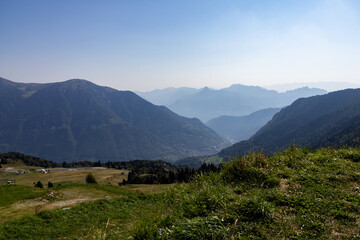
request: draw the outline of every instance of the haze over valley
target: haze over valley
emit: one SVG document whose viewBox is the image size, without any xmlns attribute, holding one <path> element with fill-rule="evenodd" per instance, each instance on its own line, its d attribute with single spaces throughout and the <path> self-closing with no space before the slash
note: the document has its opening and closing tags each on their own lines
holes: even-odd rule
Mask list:
<svg viewBox="0 0 360 240">
<path fill-rule="evenodd" d="M 255 0 L 158 0 L 154 1 L 84 0 L 0 0 L 0 240 L 87 239 L 181 240 L 288 239 L 360 239 L 360 1 L 356 0 Z"/>
</svg>

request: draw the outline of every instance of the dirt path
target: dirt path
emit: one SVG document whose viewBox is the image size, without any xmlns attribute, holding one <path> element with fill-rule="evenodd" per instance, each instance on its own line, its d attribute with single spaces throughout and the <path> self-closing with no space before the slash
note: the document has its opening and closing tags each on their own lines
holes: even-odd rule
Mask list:
<svg viewBox="0 0 360 240">
<path fill-rule="evenodd" d="M 112 198 L 103 192 L 87 192 L 80 189 L 68 189 L 61 191 L 53 191 L 42 197 L 39 197 L 32 199 L 23 200 L 16 202 L 9 206 L 5 207 L 0 207 L 0 224 L 7 221 L 21 217 L 27 215 L 32 215 L 37 213 L 43 210 L 51 210 L 63 208 L 67 209 L 77 205 L 83 202 L 93 201 L 105 198 Z"/>
</svg>

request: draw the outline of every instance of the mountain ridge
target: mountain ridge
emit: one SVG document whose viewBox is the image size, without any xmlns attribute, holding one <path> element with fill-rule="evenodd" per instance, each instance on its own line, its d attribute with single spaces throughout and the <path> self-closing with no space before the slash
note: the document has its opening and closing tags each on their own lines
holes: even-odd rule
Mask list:
<svg viewBox="0 0 360 240">
<path fill-rule="evenodd" d="M 360 89 L 349 89 L 330 93 L 325 95 L 299 99 L 289 106 L 284 108 L 274 116 L 270 122 L 269 122 L 248 140 L 239 142 L 228 148 L 224 149 L 220 152 L 220 156 L 233 156 L 237 154 L 244 154 L 253 149 L 261 149 L 265 152 L 271 154 L 287 147 L 292 143 L 306 147 L 312 148 L 326 146 L 322 140 L 323 139 L 329 138 L 340 131 L 349 127 L 354 123 L 360 121 Z"/>
<path fill-rule="evenodd" d="M 283 93 L 279 93 L 274 90 L 268 90 L 264 88 L 256 86 L 248 86 L 240 84 L 234 84 L 229 87 L 217 90 L 206 87 L 199 89 L 193 93 L 179 96 L 175 102 L 167 105 L 163 102 L 158 102 L 155 104 L 166 105 L 171 110 L 182 116 L 199 118 L 201 121 L 206 122 L 213 118 L 224 115 L 237 116 L 247 115 L 259 110 L 269 108 L 280 108 L 288 105 L 298 98 L 303 97 L 325 94 L 325 90 L 313 88 L 301 88 Z M 157 94 L 161 95 L 161 90 L 158 90 Z M 151 97 L 147 99 L 151 101 Z"/>
<path fill-rule="evenodd" d="M 85 80 L 74 79 L 63 82 L 51 83 L 45 85 L 5 84 L 1 80 L 0 93 L 7 93 L 8 103 L 3 102 L 0 106 L 1 115 L 0 122 L 0 152 L 20 151 L 26 154 L 38 156 L 55 161 L 102 160 L 100 161 L 146 159 L 159 159 L 174 160 L 182 157 L 200 155 L 218 151 L 228 143 L 197 119 L 191 119 L 179 116 L 163 106 L 156 106 L 129 91 L 120 91 L 107 87 L 102 87 Z M 22 96 L 31 92 L 31 96 Z"/>
<path fill-rule="evenodd" d="M 237 142 L 242 140 L 246 140 L 256 133 L 260 128 L 264 126 L 267 122 L 271 120 L 274 115 L 275 114 L 280 111 L 280 108 L 270 108 L 259 110 L 248 115 L 242 116 L 221 116 L 210 120 L 205 124 L 217 132 L 222 136 L 226 138 L 232 142 Z"/>
</svg>

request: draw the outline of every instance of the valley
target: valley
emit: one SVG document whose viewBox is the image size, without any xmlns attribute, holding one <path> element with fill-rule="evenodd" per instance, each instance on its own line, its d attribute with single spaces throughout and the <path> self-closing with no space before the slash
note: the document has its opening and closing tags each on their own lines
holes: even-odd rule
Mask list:
<svg viewBox="0 0 360 240">
<path fill-rule="evenodd" d="M 74 1 L 16 0 L 0 0 L 0 240 L 360 240 L 360 0 L 354 0 L 256 0 L 184 0 L 121 0 L 78 0 Z"/>
<path fill-rule="evenodd" d="M 298 99 L 289 105 L 278 108 L 263 109 L 244 116 L 220 116 L 204 124 L 199 119 L 182 117 L 163 106 L 158 106 L 144 100 L 131 92 L 123 92 L 99 86 L 84 80 L 73 80 L 48 84 L 23 84 L 0 79 L 0 90 L 3 94 L 0 104 L 1 115 L 0 146 L 3 152 L 0 157 L 0 239 L 224 239 L 351 239 L 360 237 L 359 192 L 360 152 L 359 146 L 360 94 L 359 89 L 350 89 Z M 272 94 L 263 89 L 232 85 L 231 91 L 243 89 Z M 188 89 L 181 89 L 180 94 L 185 97 L 214 90 L 207 89 L 190 93 Z M 171 94 L 161 97 L 161 90 L 156 97 L 162 99 L 170 98 Z"/>
</svg>

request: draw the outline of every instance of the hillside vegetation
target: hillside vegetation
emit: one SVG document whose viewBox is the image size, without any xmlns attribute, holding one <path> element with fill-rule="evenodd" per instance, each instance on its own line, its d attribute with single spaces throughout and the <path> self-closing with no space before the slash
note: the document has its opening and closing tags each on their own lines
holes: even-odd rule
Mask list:
<svg viewBox="0 0 360 240">
<path fill-rule="evenodd" d="M 285 151 L 269 157 L 261 153 L 250 153 L 245 156 L 240 156 L 220 166 L 220 171 L 200 174 L 191 182 L 171 185 L 164 193 L 152 194 L 141 194 L 134 192 L 127 193 L 123 187 L 111 187 L 121 192 L 121 196 L 84 203 L 67 210 L 45 210 L 33 215 L 6 222 L 0 226 L 0 238 L 37 239 L 58 238 L 79 239 L 126 239 L 130 237 L 136 239 L 356 239 L 360 238 L 360 148 L 344 148 L 340 149 L 324 148 L 316 150 L 300 149 L 293 146 Z"/>
<path fill-rule="evenodd" d="M 43 84 L 29 84 L 12 82 L 0 77 L 0 152 L 20 152 L 58 162 L 91 161 L 125 161 L 137 159 L 161 160 L 174 160 L 189 156 L 214 154 L 229 143 L 197 119 L 191 119 L 179 116 L 163 106 L 156 106 L 129 91 L 120 91 L 106 87 L 99 86 L 85 80 L 74 79 L 63 82 Z"/>
<path fill-rule="evenodd" d="M 324 95 L 298 99 L 289 106 L 284 108 L 279 112 L 263 127 L 253 136 L 248 140 L 239 142 L 228 148 L 222 150 L 218 155 L 222 157 L 234 157 L 238 154 L 245 154 L 250 150 L 257 150 L 262 149 L 265 153 L 270 154 L 280 151 L 288 147 L 290 143 L 294 142 L 297 146 L 308 147 L 314 149 L 320 147 L 328 147 L 326 146 L 340 147 L 345 145 L 352 146 L 358 146 L 359 138 L 360 104 L 360 89 L 349 89 L 335 92 Z"/>
</svg>

